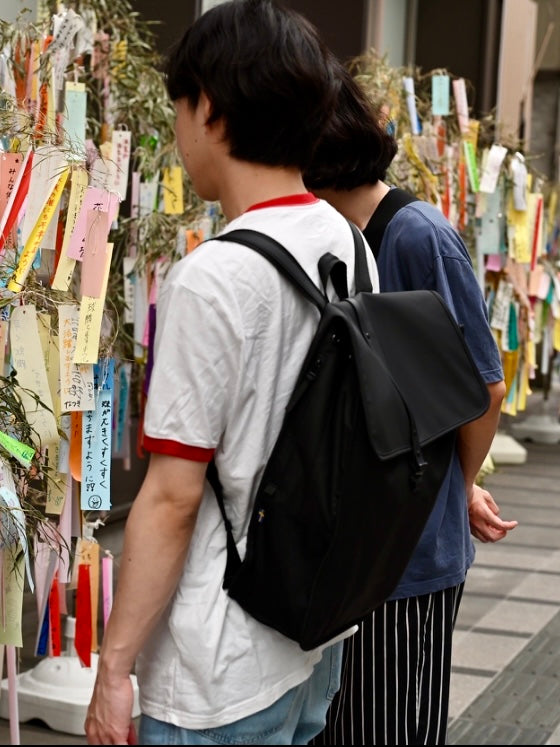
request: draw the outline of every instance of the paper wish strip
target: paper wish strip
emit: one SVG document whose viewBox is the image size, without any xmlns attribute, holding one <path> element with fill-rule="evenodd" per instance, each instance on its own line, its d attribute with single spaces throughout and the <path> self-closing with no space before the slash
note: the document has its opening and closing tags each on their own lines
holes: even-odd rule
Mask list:
<svg viewBox="0 0 560 747">
<path fill-rule="evenodd" d="M 51 221 L 59 203 L 68 177 L 69 169 L 65 168 L 59 177 L 54 187 L 50 193 L 46 201 L 43 209 L 25 244 L 19 260 L 17 268 L 13 276 L 8 283 L 8 289 L 14 292 L 19 292 L 23 286 L 39 249 L 44 235 Z"/>
<path fill-rule="evenodd" d="M 38 448 L 58 442 L 59 437 L 42 349 L 39 334 L 36 310 L 32 304 L 16 307 L 12 310 L 10 322 L 10 341 L 12 356 L 12 364 L 17 376 L 18 388 L 31 430 L 31 436 Z"/>
<path fill-rule="evenodd" d="M 67 252 L 70 240 L 75 227 L 88 184 L 88 174 L 85 168 L 79 167 L 74 167 L 71 171 L 71 182 L 69 199 L 64 234 L 58 263 L 53 281 L 51 286 L 53 290 L 66 291 L 69 289 L 75 266 L 76 260 L 68 256 Z"/>
<path fill-rule="evenodd" d="M 95 410 L 83 412 L 82 435 L 82 464 L 81 507 L 82 511 L 101 510 L 110 510 L 111 503 L 110 477 L 111 473 L 112 432 L 113 394 L 111 390 L 101 390 L 95 392 Z"/>
<path fill-rule="evenodd" d="M 113 243 L 108 243 L 104 251 L 99 251 L 98 255 L 103 263 L 101 270 L 103 274 L 98 287 L 97 280 L 89 279 L 89 288 L 97 295 L 83 295 L 81 300 L 76 345 L 73 359 L 75 364 L 95 364 L 98 360 L 101 330 L 106 292 L 111 262 Z"/>
<path fill-rule="evenodd" d="M 59 308 L 60 383 L 61 393 L 60 397 L 62 413 L 92 410 L 95 406 L 93 376 L 93 364 L 75 364 L 74 359 L 78 335 L 80 310 L 78 304 L 62 304 Z"/>
</svg>

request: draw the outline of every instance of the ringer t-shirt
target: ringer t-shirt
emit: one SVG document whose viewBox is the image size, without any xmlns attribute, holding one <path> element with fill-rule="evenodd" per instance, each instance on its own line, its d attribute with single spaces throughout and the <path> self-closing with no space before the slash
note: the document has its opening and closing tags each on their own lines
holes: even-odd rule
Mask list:
<svg viewBox="0 0 560 747">
<path fill-rule="evenodd" d="M 144 421 L 145 445 L 150 451 L 206 461 L 214 455 L 227 500 L 227 508 L 240 556 L 244 556 L 249 519 L 257 485 L 282 423 L 283 413 L 318 322 L 319 312 L 266 259 L 247 247 L 229 242 L 205 242 L 171 268 L 158 299 L 154 357 Z M 323 648 L 304 652 L 298 644 L 248 615 L 222 588 L 226 557 L 226 534 L 215 494 L 207 483 L 181 581 L 169 609 L 138 658 L 136 672 L 140 686 L 140 706 L 143 713 L 185 728 L 197 729 L 225 725 L 269 706 L 287 691 L 307 679 Z M 329 250 L 348 264 L 349 286 L 353 290 L 354 251 L 352 235 L 346 220 L 327 203 L 308 193 L 254 206 L 223 229 L 255 228 L 280 241 L 295 257 L 317 285 L 321 285 L 317 262 Z M 377 269 L 368 251 L 368 261 L 373 287 L 378 290 Z"/>
</svg>

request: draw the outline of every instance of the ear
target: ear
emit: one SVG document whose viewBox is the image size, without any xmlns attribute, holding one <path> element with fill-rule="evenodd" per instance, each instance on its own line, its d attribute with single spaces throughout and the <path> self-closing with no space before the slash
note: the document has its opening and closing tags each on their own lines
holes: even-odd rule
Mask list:
<svg viewBox="0 0 560 747">
<path fill-rule="evenodd" d="M 213 106 L 211 101 L 205 92 L 202 90 L 199 95 L 199 98 L 197 108 L 203 122 L 206 126 L 213 112 Z"/>
<path fill-rule="evenodd" d="M 224 137 L 224 132 L 225 130 L 222 116 L 215 121 L 209 123 L 209 120 L 213 113 L 213 105 L 211 101 L 204 91 L 201 91 L 199 97 L 197 112 L 204 127 L 206 134 L 212 137 L 217 141 L 222 141 Z"/>
</svg>

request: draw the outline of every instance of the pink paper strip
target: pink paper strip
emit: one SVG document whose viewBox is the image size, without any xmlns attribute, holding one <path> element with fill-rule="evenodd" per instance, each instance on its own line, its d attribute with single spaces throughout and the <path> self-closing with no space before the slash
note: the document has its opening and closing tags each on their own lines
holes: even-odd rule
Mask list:
<svg viewBox="0 0 560 747">
<path fill-rule="evenodd" d="M 103 598 L 103 609 L 104 627 L 106 627 L 112 607 L 113 599 L 113 555 L 108 554 L 102 558 L 102 576 Z"/>
<path fill-rule="evenodd" d="M 82 261 L 86 242 L 88 213 L 93 210 L 97 211 L 101 210 L 107 212 L 109 225 L 111 225 L 115 219 L 117 214 L 119 203 L 119 196 L 97 187 L 87 187 L 85 195 L 78 216 L 67 247 L 67 256 L 78 261 Z"/>
<path fill-rule="evenodd" d="M 94 298 L 100 298 L 102 294 L 107 261 L 107 243 L 110 226 L 108 220 L 108 213 L 101 210 L 89 210 L 87 214 L 87 225 L 81 276 L 81 294 Z"/>
</svg>

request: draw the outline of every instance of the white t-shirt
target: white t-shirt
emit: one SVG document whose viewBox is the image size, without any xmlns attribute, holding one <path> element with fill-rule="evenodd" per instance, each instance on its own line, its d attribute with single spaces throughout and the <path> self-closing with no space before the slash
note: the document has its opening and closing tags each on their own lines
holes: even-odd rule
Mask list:
<svg viewBox="0 0 560 747">
<path fill-rule="evenodd" d="M 267 260 L 245 246 L 218 241 L 205 243 L 172 267 L 158 300 L 154 358 L 144 422 L 147 449 L 193 458 L 209 459 L 213 449 L 240 557 L 244 556 L 250 513 L 259 479 L 279 431 L 283 413 L 319 319 L 319 311 L 290 285 Z M 226 534 L 215 494 L 207 483 L 182 578 L 168 611 L 137 660 L 136 671 L 140 688 L 140 706 L 143 713 L 185 728 L 199 729 L 224 725 L 266 708 L 290 689 L 308 678 L 323 649 L 303 651 L 298 644 L 248 615 L 222 588 L 226 557 Z M 351 292 L 353 288 L 354 251 L 352 235 L 345 219 L 326 202 L 305 194 L 257 206 L 232 221 L 225 230 L 253 227 L 279 240 L 295 257 L 317 285 L 321 286 L 316 262 L 328 250 L 347 263 Z M 377 272 L 372 255 L 367 252 L 373 289 L 378 290 Z"/>
</svg>

